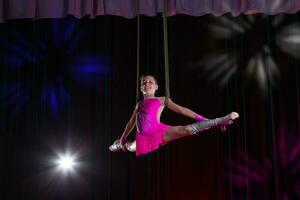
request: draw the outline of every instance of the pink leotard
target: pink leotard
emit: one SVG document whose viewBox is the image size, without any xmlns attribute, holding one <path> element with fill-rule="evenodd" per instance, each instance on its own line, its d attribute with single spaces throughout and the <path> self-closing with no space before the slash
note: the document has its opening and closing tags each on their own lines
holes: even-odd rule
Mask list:
<svg viewBox="0 0 300 200">
<path fill-rule="evenodd" d="M 163 136 L 171 126 L 161 123 L 157 117 L 158 113 L 161 103 L 159 98 L 149 98 L 139 102 L 137 113 L 137 121 L 136 144 L 136 155 L 146 154 L 159 148 L 159 147 L 163 142 Z"/>
</svg>

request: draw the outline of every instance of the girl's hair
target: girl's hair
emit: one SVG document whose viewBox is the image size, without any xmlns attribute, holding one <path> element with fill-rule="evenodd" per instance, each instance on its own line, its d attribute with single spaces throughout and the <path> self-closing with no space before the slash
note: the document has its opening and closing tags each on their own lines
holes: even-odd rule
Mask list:
<svg viewBox="0 0 300 200">
<path fill-rule="evenodd" d="M 156 77 L 151 74 L 144 74 L 140 76 L 140 81 L 141 81 L 147 76 L 151 76 L 155 81 L 157 85 L 159 84 L 158 79 L 157 81 Z"/>
</svg>

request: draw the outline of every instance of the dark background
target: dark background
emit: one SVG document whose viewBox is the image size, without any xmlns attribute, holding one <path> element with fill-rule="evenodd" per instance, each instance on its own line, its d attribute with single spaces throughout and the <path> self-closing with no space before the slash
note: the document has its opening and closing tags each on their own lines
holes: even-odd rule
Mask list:
<svg viewBox="0 0 300 200">
<path fill-rule="evenodd" d="M 276 40 L 276 29 L 271 31 L 269 27 L 258 25 L 258 33 L 241 42 L 238 36 L 229 41 L 223 41 L 213 37 L 210 33 L 208 27 L 217 18 L 209 15 L 198 17 L 178 15 L 168 18 L 169 26 L 170 87 L 172 100 L 180 105 L 185 106 L 209 118 L 221 116 L 231 111 L 237 111 L 240 115 L 240 119 L 223 134 L 217 127 L 191 137 L 175 141 L 148 155 L 137 157 L 133 154 L 120 152 L 112 153 L 108 150 L 109 145 L 120 136 L 134 108 L 136 88 L 136 20 L 113 16 L 77 19 L 70 16 L 63 19 L 43 19 L 35 21 L 24 19 L 10 21 L 0 24 L 1 38 L 1 59 L 0 74 L 1 78 L 0 149 L 0 178 L 1 188 L 0 199 L 148 199 L 213 199 L 284 199 L 285 195 L 290 199 L 297 199 L 299 194 L 289 180 L 295 177 L 295 188 L 298 182 L 299 173 L 295 175 L 286 174 L 288 168 L 281 167 L 277 146 L 279 142 L 280 128 L 286 126 L 285 137 L 297 138 L 299 121 L 299 60 L 292 56 L 282 52 L 278 46 L 271 46 L 273 56 L 279 68 L 280 80 L 268 83 L 265 91 L 261 91 L 254 78 L 248 78 L 245 74 L 247 59 L 240 59 L 238 70 L 223 87 L 219 87 L 219 78 L 208 80 L 208 73 L 201 64 L 201 60 L 205 55 L 222 49 L 245 57 L 255 49 L 261 39 L 268 41 Z M 163 46 L 161 16 L 153 17 L 141 16 L 141 73 L 150 73 L 156 76 L 160 83 L 159 95 L 164 95 Z M 236 172 L 232 160 L 244 162 L 239 151 L 249 155 L 260 164 L 269 159 L 273 170 L 265 181 L 249 181 L 248 187 L 243 187 L 235 182 L 231 175 Z M 70 148 L 74 152 L 78 153 L 81 166 L 75 174 L 64 175 L 54 171 L 54 167 L 50 160 L 55 158 L 56 152 L 63 152 Z M 73 61 L 86 53 L 100 57 L 102 65 L 102 71 L 82 80 L 72 65 Z M 68 100 L 54 112 L 54 107 L 40 99 L 42 88 L 54 84 L 61 84 L 68 92 Z M 42 57 L 32 62 L 23 62 L 17 67 L 12 66 L 6 59 L 11 55 L 15 61 L 28 51 L 38 55 L 42 40 L 46 45 L 46 50 L 42 52 Z M 184 125 L 195 121 L 165 109 L 161 121 L 171 125 Z M 299 23 L 299 14 L 284 16 L 284 23 Z M 10 94 L 6 88 L 12 82 L 19 82 L 18 90 Z M 54 38 L 63 38 L 67 38 L 60 48 L 53 46 Z M 76 23 L 76 28 L 70 37 L 66 34 L 69 23 Z M 22 35 L 31 45 L 29 50 L 14 34 Z M 14 110 L 22 98 L 28 99 L 15 113 Z M 62 32 L 53 32 L 53 23 L 61 27 Z M 69 44 L 74 44 L 71 53 L 65 53 Z M 7 50 L 20 46 L 26 51 Z M 10 97 L 15 95 L 19 96 L 14 103 Z M 266 16 L 270 22 L 276 16 Z M 236 20 L 246 17 L 241 14 Z M 289 145 L 286 139 L 282 144 Z M 299 168 L 295 160 L 295 168 Z"/>
</svg>

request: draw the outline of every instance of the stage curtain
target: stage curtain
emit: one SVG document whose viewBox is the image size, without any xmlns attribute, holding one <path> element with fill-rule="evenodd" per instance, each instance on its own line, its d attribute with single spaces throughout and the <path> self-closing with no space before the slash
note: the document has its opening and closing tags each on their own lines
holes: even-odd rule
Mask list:
<svg viewBox="0 0 300 200">
<path fill-rule="evenodd" d="M 62 18 L 69 14 L 79 18 L 88 15 L 92 17 L 100 15 L 115 15 L 127 18 L 134 18 L 137 14 L 138 7 L 140 13 L 147 16 L 154 16 L 162 12 L 163 8 L 163 0 L 141 0 L 138 5 L 138 0 L 0 0 L 0 20 L 1 22 L 12 19 L 23 18 L 30 18 L 34 19 L 47 18 Z M 295 13 L 300 10 L 300 2 L 297 0 L 168 0 L 168 15 L 184 14 L 194 16 L 199 16 L 207 14 L 220 15 L 229 12 L 236 16 L 242 13 L 250 14 L 257 13 L 277 14 L 280 13 Z"/>
</svg>

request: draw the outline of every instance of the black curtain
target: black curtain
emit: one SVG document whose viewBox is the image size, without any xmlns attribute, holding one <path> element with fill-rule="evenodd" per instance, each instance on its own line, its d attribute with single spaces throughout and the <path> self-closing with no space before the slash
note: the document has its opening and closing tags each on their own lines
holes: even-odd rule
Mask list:
<svg viewBox="0 0 300 200">
<path fill-rule="evenodd" d="M 231 111 L 239 111 L 240 119 L 223 134 L 217 127 L 196 135 L 172 142 L 148 155 L 137 157 L 133 154 L 120 152 L 112 153 L 108 150 L 109 145 L 120 136 L 135 106 L 136 72 L 136 19 L 129 19 L 113 16 L 77 19 L 71 16 L 61 19 L 45 19 L 34 21 L 26 19 L 15 20 L 0 24 L 1 60 L 0 128 L 1 132 L 1 199 L 191 199 L 299 199 L 299 193 L 299 139 L 299 39 L 299 14 L 289 15 L 241 15 L 237 17 L 228 14 L 218 17 L 209 15 L 198 17 L 179 15 L 168 18 L 170 59 L 170 83 L 172 100 L 209 118 L 221 116 Z M 149 17 L 141 16 L 141 72 L 154 74 L 159 80 L 159 95 L 164 96 L 163 44 L 161 16 Z M 68 150 L 76 153 L 79 164 L 74 173 L 64 174 L 56 170 L 54 160 L 57 154 Z M 195 121 L 165 109 L 161 121 L 171 125 L 185 125 Z M 130 139 L 134 139 L 133 131 Z"/>
</svg>

